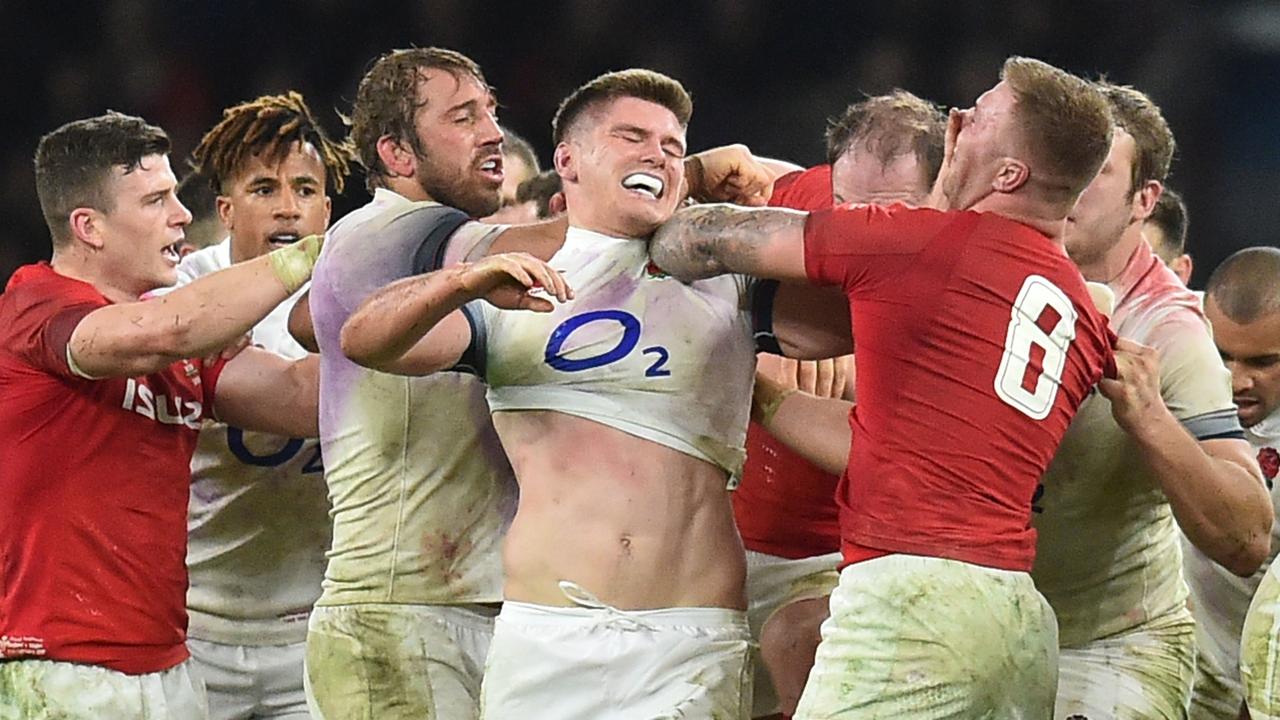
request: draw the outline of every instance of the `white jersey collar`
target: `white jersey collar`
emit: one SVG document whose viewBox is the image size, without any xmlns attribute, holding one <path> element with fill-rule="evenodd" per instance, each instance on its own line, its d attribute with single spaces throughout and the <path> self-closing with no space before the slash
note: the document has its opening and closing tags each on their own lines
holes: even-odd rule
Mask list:
<svg viewBox="0 0 1280 720">
<path fill-rule="evenodd" d="M 1245 430 L 1246 434 L 1255 445 L 1271 445 L 1280 444 L 1280 409 L 1278 409 L 1269 416 L 1253 426 Z"/>
<path fill-rule="evenodd" d="M 567 230 L 562 249 L 585 251 L 597 254 L 604 252 L 629 251 L 639 255 L 647 254 L 648 242 L 639 239 L 613 236 L 577 227 L 571 226 Z"/>
</svg>

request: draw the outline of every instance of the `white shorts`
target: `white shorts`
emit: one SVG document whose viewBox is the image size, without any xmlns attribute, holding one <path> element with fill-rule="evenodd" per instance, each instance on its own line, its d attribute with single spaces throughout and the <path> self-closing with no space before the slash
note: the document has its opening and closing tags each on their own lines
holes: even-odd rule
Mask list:
<svg viewBox="0 0 1280 720">
<path fill-rule="evenodd" d="M 800 720 L 895 718 L 968 720 L 1018 718 L 1048 719 L 1052 713 L 1057 677 L 1057 629 L 1055 617 L 1027 573 L 999 570 L 946 559 L 892 554 L 845 567 L 831 599 L 831 615 L 822 627 L 822 641 L 795 717 Z"/>
<path fill-rule="evenodd" d="M 164 671 L 139 675 L 131 675 L 98 666 L 45 660 L 12 660 L 0 662 L 0 720 L 103 720 L 108 718 L 126 720 L 207 720 L 208 713 L 203 682 L 189 660 Z"/>
<path fill-rule="evenodd" d="M 300 720 L 310 718 L 303 686 L 303 671 L 306 646 L 305 642 L 288 645 L 268 646 L 251 646 L 224 644 L 188 637 L 187 645 L 192 655 L 192 660 L 206 683 L 210 720 L 250 720 L 254 718 L 294 718 Z"/>
<path fill-rule="evenodd" d="M 1095 641 L 1079 648 L 1061 648 L 1059 655 L 1059 681 L 1055 717 L 1061 719 L 1079 715 L 1088 718 L 1140 718 L 1152 720 L 1186 720 L 1195 674 L 1195 643 L 1194 620 L 1185 609 L 1146 626 Z M 1239 704 L 1229 717 L 1234 719 Z"/>
<path fill-rule="evenodd" d="M 1192 692 L 1189 717 L 1193 720 L 1236 720 L 1244 697 L 1238 674 L 1233 675 L 1222 670 L 1206 653 L 1197 652 L 1196 671 Z"/>
<path fill-rule="evenodd" d="M 623 720 L 681 718 L 748 720 L 750 691 L 749 632 L 744 612 L 715 608 L 678 608 L 642 611 L 621 611 L 610 608 L 554 607 L 507 601 L 499 615 L 484 681 L 483 716 L 486 720 Z"/>
<path fill-rule="evenodd" d="M 1277 571 L 1280 563 L 1273 563 L 1256 591 L 1244 623 L 1241 646 L 1241 678 L 1246 702 L 1253 720 L 1280 720 L 1280 576 Z"/>
<path fill-rule="evenodd" d="M 304 680 L 309 709 L 316 720 L 473 720 L 478 717 L 480 689 L 484 660 L 489 648 L 496 609 L 480 605 L 410 605 L 360 604 L 314 607 L 309 623 Z"/>
<path fill-rule="evenodd" d="M 748 600 L 748 619 L 752 638 L 758 645 L 764 625 L 777 610 L 792 603 L 804 600 L 824 598 L 830 595 L 839 582 L 838 567 L 842 558 L 839 552 L 807 558 L 790 559 L 748 550 L 746 554 L 747 565 L 746 588 Z M 778 713 L 780 709 L 778 696 L 761 658 L 758 646 L 753 651 L 753 660 L 756 670 L 753 683 L 752 717 L 760 717 Z"/>
</svg>

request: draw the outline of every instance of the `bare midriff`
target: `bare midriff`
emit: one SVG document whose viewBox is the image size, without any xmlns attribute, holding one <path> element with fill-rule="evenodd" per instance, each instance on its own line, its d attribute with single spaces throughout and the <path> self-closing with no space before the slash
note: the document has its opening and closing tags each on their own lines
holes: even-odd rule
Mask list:
<svg viewBox="0 0 1280 720">
<path fill-rule="evenodd" d="M 504 544 L 505 597 L 510 600 L 556 606 L 574 605 L 561 588 L 560 581 L 571 581 L 609 606 L 631 610 L 679 607 L 715 607 L 744 609 L 745 560 L 728 496 L 725 471 L 709 462 L 593 421 L 551 411 L 494 412 L 493 419 L 520 484 L 520 506 Z"/>
</svg>

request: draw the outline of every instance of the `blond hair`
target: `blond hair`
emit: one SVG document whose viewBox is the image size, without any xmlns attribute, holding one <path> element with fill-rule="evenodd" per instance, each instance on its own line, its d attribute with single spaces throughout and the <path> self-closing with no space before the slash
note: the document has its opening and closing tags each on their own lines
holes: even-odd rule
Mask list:
<svg viewBox="0 0 1280 720">
<path fill-rule="evenodd" d="M 583 115 L 604 103 L 622 97 L 636 98 L 663 106 L 672 112 L 682 127 L 687 127 L 693 111 L 692 98 L 683 85 L 671 77 L 655 71 L 643 69 L 628 69 L 604 74 L 590 81 L 573 92 L 561 103 L 552 121 L 553 141 L 557 146 L 574 127 Z"/>
</svg>

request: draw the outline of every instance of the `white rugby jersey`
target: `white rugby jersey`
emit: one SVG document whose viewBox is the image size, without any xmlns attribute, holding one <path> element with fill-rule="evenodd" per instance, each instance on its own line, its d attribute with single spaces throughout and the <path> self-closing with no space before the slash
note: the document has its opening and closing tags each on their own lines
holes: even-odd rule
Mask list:
<svg viewBox="0 0 1280 720">
<path fill-rule="evenodd" d="M 202 426 L 193 460 L 189 510 L 188 589 L 189 635 L 202 640 L 237 645 L 273 645 L 305 641 L 308 614 L 319 594 L 330 537 L 329 507 L 318 440 L 287 438 L 243 430 L 209 420 Z M 287 317 L 302 289 L 252 328 L 252 343 L 291 359 L 303 358 L 307 353 L 287 332 Z M 178 267 L 179 285 L 230 266 L 230 239 L 186 256 Z"/>
<path fill-rule="evenodd" d="M 612 237 L 571 226 L 561 249 L 549 261 L 574 289 L 575 298 L 547 313 L 499 310 L 482 301 L 466 306 L 473 326 L 473 342 L 466 361 L 475 364 L 489 384 L 488 398 L 491 411 L 550 410 L 585 418 L 700 458 L 736 475 L 742 463 L 755 364 L 753 333 L 753 293 L 758 286 L 764 296 L 769 286 L 738 276 L 722 276 L 686 285 L 658 271 L 650 262 L 647 241 Z"/>
<path fill-rule="evenodd" d="M 1082 404 L 1045 475 L 1033 504 L 1033 525 L 1038 531 L 1037 554 L 1032 574 L 1038 588 L 1057 614 L 1061 647 L 1076 647 L 1180 613 L 1187 616 L 1179 533 L 1168 502 L 1130 438 L 1114 422 L 1109 401 L 1096 391 Z M 1155 348 L 1160 361 L 1162 399 L 1175 417 L 1199 440 L 1241 435 L 1230 388 L 1230 375 L 1218 355 L 1197 300 L 1142 243 L 1119 277 L 1109 284 L 1117 299 L 1110 323 L 1118 335 Z"/>
<path fill-rule="evenodd" d="M 1197 623 L 1198 650 L 1211 656 L 1217 667 L 1222 669 L 1232 681 L 1239 683 L 1238 671 L 1241 636 L 1245 617 L 1254 594 L 1280 549 L 1280 522 L 1272 527 L 1271 547 L 1268 559 L 1250 578 L 1240 578 L 1216 563 L 1184 538 L 1184 565 L 1191 592 L 1192 612 Z M 1277 473 L 1280 469 L 1280 409 L 1244 432 L 1261 467 L 1276 513 L 1280 517 L 1280 492 L 1277 488 Z"/>
<path fill-rule="evenodd" d="M 375 371 L 355 364 L 340 352 L 341 325 L 369 294 L 391 282 L 435 267 L 452 233 L 466 218 L 461 212 L 430 202 L 413 202 L 387 189 L 378 189 L 372 202 L 350 213 L 331 228 L 312 279 L 311 310 L 321 356 L 320 430 L 333 515 L 333 541 L 319 606 L 362 603 L 455 604 L 502 600 L 501 542 L 516 507 L 515 480 L 490 419 L 482 382 L 468 373 L 443 372 L 424 377 L 408 377 Z"/>
</svg>

